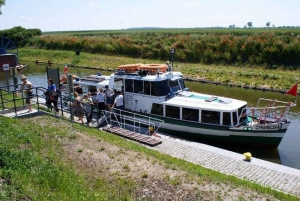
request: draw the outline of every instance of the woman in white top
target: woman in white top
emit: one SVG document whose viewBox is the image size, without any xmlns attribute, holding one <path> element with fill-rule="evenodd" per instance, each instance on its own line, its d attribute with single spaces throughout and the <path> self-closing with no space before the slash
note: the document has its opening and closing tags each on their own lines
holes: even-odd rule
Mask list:
<svg viewBox="0 0 300 201">
<path fill-rule="evenodd" d="M 25 75 L 21 75 L 20 79 L 21 79 L 22 82 L 21 89 L 24 94 L 26 102 L 27 105 L 29 110 L 26 112 L 32 112 L 31 98 L 33 98 L 32 83 L 26 79 Z"/>
</svg>

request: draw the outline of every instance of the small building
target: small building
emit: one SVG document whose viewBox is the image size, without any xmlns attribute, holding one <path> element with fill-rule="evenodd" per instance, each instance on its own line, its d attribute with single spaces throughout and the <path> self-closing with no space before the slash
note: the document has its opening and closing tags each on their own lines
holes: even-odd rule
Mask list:
<svg viewBox="0 0 300 201">
<path fill-rule="evenodd" d="M 3 64 L 9 64 L 10 67 L 16 67 L 18 62 L 18 59 L 16 54 L 0 54 L 0 70 L 3 70 Z"/>
</svg>

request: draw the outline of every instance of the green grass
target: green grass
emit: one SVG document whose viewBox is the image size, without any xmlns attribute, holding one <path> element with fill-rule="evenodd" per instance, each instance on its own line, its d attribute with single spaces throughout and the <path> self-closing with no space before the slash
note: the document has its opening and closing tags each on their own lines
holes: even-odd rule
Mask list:
<svg viewBox="0 0 300 201">
<path fill-rule="evenodd" d="M 273 69 L 269 69 L 259 66 L 232 66 L 212 65 L 196 64 L 190 63 L 174 62 L 174 69 L 182 72 L 186 78 L 192 78 L 200 81 L 203 80 L 207 80 L 213 82 L 220 82 L 223 84 L 230 84 L 240 86 L 248 85 L 249 87 L 266 88 L 277 90 L 287 90 L 297 82 L 300 80 L 299 70 Z M 83 53 L 77 58 L 73 51 L 50 50 L 32 49 L 19 49 L 19 58 L 22 58 L 22 61 L 33 61 L 37 60 L 42 61 L 47 61 L 49 60 L 59 65 L 69 64 L 82 67 L 95 67 L 104 70 L 114 70 L 120 65 L 134 63 L 165 63 L 166 61 L 124 57 L 118 56 L 111 56 L 95 54 Z"/>
<path fill-rule="evenodd" d="M 78 174 L 72 165 L 63 161 L 61 157 L 64 153 L 60 146 L 57 139 L 65 136 L 67 132 L 65 128 L 58 128 L 51 126 L 59 120 L 52 118 L 49 124 L 42 127 L 33 122 L 31 123 L 26 123 L 21 120 L 0 117 L 0 176 L 3 183 L 0 192 L 0 200 L 20 200 L 24 199 L 37 200 L 108 200 L 115 200 L 115 198 L 120 198 L 119 193 L 119 188 L 115 187 L 115 189 L 107 191 L 108 181 L 104 180 L 100 183 L 94 184 L 101 188 L 101 191 L 97 191 L 95 187 L 91 187 L 89 181 L 86 180 L 83 173 Z M 125 192 L 121 197 L 125 198 L 128 197 Z"/>
<path fill-rule="evenodd" d="M 23 96 L 20 94 L 16 96 L 16 95 L 5 90 L 8 90 L 4 88 L 5 89 L 1 88 L 4 90 L 0 90 L 0 98 L 3 102 L 0 103 L 0 107 L 2 110 L 5 109 L 12 109 L 16 107 L 20 107 L 26 105 L 25 102 L 25 96 Z M 16 101 L 11 101 L 14 100 Z"/>
<path fill-rule="evenodd" d="M 128 178 L 122 178 L 116 174 L 114 178 L 100 177 L 92 180 L 87 177 L 84 172 L 78 172 L 70 162 L 63 159 L 65 154 L 60 144 L 60 139 L 75 131 L 94 137 L 101 141 L 117 146 L 121 149 L 135 151 L 147 156 L 154 157 L 157 163 L 165 164 L 173 169 L 184 171 L 192 177 L 197 178 L 199 185 L 203 185 L 208 182 L 221 183 L 229 184 L 233 186 L 252 189 L 260 193 L 271 195 L 280 200 L 300 200 L 300 199 L 253 183 L 220 173 L 180 159 L 174 158 L 131 142 L 117 136 L 94 129 L 90 129 L 70 122 L 68 127 L 53 126 L 59 121 L 66 121 L 45 115 L 48 125 L 40 125 L 25 119 L 11 119 L 0 116 L 0 177 L 4 184 L 1 188 L 0 195 L 0 200 L 20 200 L 24 199 L 41 200 L 131 200 L 130 196 L 135 187 L 135 182 Z M 176 177 L 169 180 L 170 184 L 176 186 L 180 184 L 180 179 Z M 130 171 L 129 165 L 124 164 L 123 168 Z M 141 175 L 142 179 L 148 177 L 146 172 Z"/>
</svg>

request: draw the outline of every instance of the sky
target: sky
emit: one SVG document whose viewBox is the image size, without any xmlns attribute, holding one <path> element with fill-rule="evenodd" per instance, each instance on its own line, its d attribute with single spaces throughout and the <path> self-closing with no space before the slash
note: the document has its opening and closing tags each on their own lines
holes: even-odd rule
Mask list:
<svg viewBox="0 0 300 201">
<path fill-rule="evenodd" d="M 185 28 L 206 27 L 228 27 L 233 24 L 237 27 L 244 27 L 248 22 L 252 22 L 253 27 L 265 27 L 267 22 L 270 22 L 271 26 L 300 26 L 300 0 L 79 0 L 6 0 L 6 5 L 1 7 L 0 24 L 0 30 L 9 29 L 18 26 L 28 29 L 33 28 L 41 29 L 42 32 L 49 31 L 65 31 L 88 30 L 115 30 L 139 27 Z"/>
</svg>

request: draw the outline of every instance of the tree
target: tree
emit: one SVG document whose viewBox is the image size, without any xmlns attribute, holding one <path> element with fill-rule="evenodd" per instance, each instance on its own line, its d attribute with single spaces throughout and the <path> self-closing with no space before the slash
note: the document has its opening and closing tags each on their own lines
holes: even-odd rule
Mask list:
<svg viewBox="0 0 300 201">
<path fill-rule="evenodd" d="M 1 10 L 1 6 L 5 5 L 5 0 L 0 0 L 0 16 L 2 14 Z"/>
<path fill-rule="evenodd" d="M 268 28 L 270 26 L 270 22 L 267 22 L 266 25 Z"/>
<path fill-rule="evenodd" d="M 249 28 L 252 27 L 252 22 L 248 22 L 247 24 Z"/>
<path fill-rule="evenodd" d="M 233 25 L 229 25 L 229 28 L 235 28 L 235 27 L 234 23 Z"/>
</svg>

